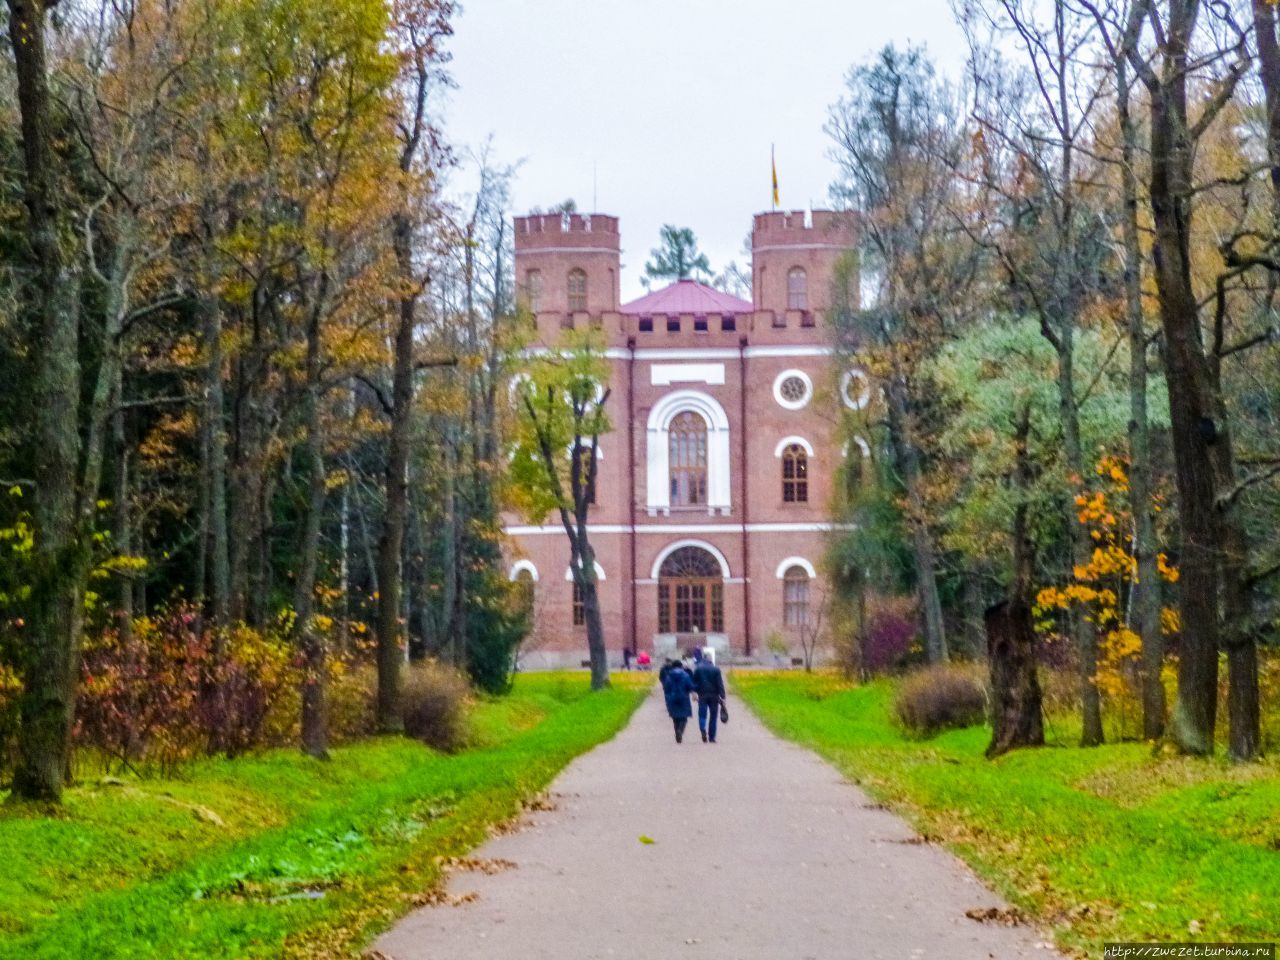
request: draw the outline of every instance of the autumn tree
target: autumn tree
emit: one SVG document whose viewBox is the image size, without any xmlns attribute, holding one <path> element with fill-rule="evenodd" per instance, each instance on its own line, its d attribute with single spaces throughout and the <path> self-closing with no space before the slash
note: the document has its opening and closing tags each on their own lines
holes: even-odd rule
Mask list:
<svg viewBox="0 0 1280 960">
<path fill-rule="evenodd" d="M 593 690 L 610 686 L 607 653 L 598 595 L 595 553 L 589 537 L 588 516 L 595 500 L 600 436 L 610 429 L 606 408 L 610 393 L 607 384 L 607 369 L 600 350 L 589 335 L 568 339 L 561 348 L 532 356 L 523 375 L 512 383 L 520 415 L 512 471 L 517 485 L 526 491 L 524 508 L 534 522 L 552 511 L 558 514 L 570 544 L 570 572 L 584 611 Z"/>
<path fill-rule="evenodd" d="M 949 654 L 939 586 L 939 558 L 926 500 L 926 451 L 930 431 L 926 398 L 915 378 L 919 360 L 949 338 L 968 308 L 964 290 L 974 277 L 972 252 L 955 219 L 954 174 L 963 145 L 956 101 L 920 51 L 885 48 L 871 64 L 855 68 L 849 75 L 846 96 L 831 108 L 827 131 L 833 140 L 840 173 L 832 194 L 858 212 L 861 262 L 877 286 L 874 302 L 841 318 L 843 349 L 863 358 L 884 388 L 888 432 L 895 468 L 902 483 L 916 585 L 923 613 L 925 649 L 929 662 L 945 661 Z"/>
</svg>

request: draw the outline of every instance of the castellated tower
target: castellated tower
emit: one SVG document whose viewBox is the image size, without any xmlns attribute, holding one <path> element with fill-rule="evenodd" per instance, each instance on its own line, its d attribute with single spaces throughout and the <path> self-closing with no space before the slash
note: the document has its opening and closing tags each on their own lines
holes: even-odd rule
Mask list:
<svg viewBox="0 0 1280 960">
<path fill-rule="evenodd" d="M 539 327 L 585 326 L 587 318 L 616 311 L 619 305 L 620 242 L 617 217 L 598 214 L 553 214 L 532 214 L 515 218 L 515 265 L 518 296 L 539 319 Z"/>
<path fill-rule="evenodd" d="M 841 258 L 850 254 L 855 242 L 854 225 L 849 215 L 831 211 L 817 210 L 808 215 L 803 211 L 775 211 L 755 215 L 752 233 L 753 300 L 755 310 L 773 312 L 772 326 L 778 330 L 814 327 L 823 323 L 830 305 L 836 268 Z M 857 304 L 857 282 L 849 292 L 852 302 Z M 757 333 L 764 333 L 764 324 L 757 324 Z"/>
</svg>

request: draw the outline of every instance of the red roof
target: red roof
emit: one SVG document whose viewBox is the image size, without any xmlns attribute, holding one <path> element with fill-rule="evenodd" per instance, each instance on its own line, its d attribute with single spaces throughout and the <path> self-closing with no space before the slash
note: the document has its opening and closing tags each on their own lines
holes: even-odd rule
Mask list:
<svg viewBox="0 0 1280 960">
<path fill-rule="evenodd" d="M 620 311 L 627 314 L 725 314 L 750 313 L 754 308 L 752 304 L 696 280 L 682 279 L 664 288 L 649 293 L 622 306 Z"/>
</svg>

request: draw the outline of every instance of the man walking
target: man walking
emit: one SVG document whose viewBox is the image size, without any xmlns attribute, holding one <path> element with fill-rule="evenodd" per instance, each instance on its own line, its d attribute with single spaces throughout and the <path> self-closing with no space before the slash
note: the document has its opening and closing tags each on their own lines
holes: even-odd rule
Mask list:
<svg viewBox="0 0 1280 960">
<path fill-rule="evenodd" d="M 727 695 L 722 672 L 713 661 L 706 657 L 699 657 L 693 675 L 693 687 L 699 698 L 698 715 L 699 727 L 703 742 L 716 742 L 720 707 Z"/>
</svg>

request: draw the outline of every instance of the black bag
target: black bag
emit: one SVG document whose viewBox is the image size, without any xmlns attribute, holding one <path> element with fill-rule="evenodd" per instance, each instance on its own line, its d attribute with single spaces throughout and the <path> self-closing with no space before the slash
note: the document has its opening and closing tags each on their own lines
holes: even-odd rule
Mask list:
<svg viewBox="0 0 1280 960">
<path fill-rule="evenodd" d="M 723 699 L 720 704 L 720 723 L 729 723 L 729 713 Z"/>
</svg>

